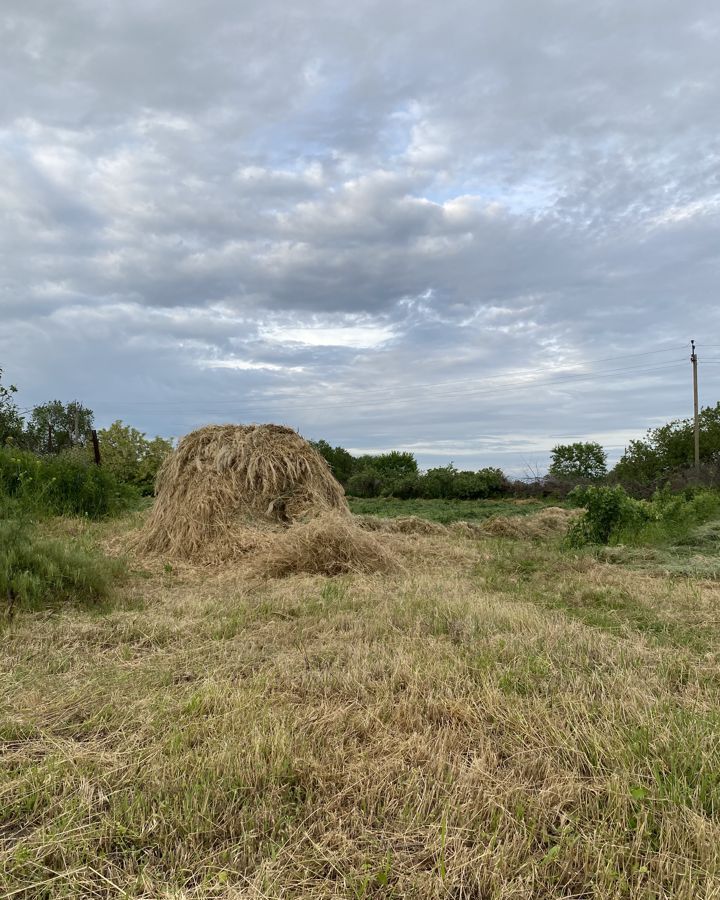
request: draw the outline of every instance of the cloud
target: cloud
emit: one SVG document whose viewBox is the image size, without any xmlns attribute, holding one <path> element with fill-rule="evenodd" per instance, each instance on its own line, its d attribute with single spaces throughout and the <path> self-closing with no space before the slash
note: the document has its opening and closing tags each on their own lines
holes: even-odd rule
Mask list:
<svg viewBox="0 0 720 900">
<path fill-rule="evenodd" d="M 352 448 L 409 446 L 430 463 L 444 456 L 522 469 L 521 456 L 545 459 L 554 434 L 600 435 L 613 448 L 651 424 L 689 412 L 685 345 L 691 336 L 720 345 L 720 309 L 714 301 L 720 271 L 719 12 L 707 0 L 569 3 L 406 3 L 363 0 L 350 8 L 331 3 L 213 1 L 181 10 L 167 0 L 99 5 L 73 0 L 60 6 L 6 0 L 0 13 L 2 100 L 0 104 L 0 313 L 0 362 L 29 405 L 53 394 L 83 397 L 104 423 L 120 415 L 151 432 L 178 433 L 212 418 L 279 419 Z M 715 403 L 718 377 L 701 363 L 702 400 Z M 610 359 L 658 350 L 632 373 Z"/>
</svg>

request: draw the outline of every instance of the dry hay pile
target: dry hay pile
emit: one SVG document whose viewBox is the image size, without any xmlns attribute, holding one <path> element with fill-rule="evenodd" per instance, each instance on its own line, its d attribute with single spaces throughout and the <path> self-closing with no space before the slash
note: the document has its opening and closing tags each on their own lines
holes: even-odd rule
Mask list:
<svg viewBox="0 0 720 900">
<path fill-rule="evenodd" d="M 338 512 L 328 512 L 304 524 L 297 525 L 280 534 L 250 561 L 251 570 L 256 574 L 271 577 L 281 577 L 298 573 L 318 574 L 328 576 L 350 573 L 394 572 L 400 568 L 397 557 L 376 537 L 358 528 L 350 517 Z"/>
<path fill-rule="evenodd" d="M 335 479 L 323 457 L 291 428 L 274 425 L 215 425 L 201 428 L 185 436 L 163 465 L 158 475 L 154 506 L 135 548 L 142 553 L 169 556 L 189 560 L 215 560 L 237 558 L 273 542 L 274 533 L 334 510 L 337 521 L 350 515 L 343 489 Z"/>
<path fill-rule="evenodd" d="M 492 536 L 525 539 L 547 538 L 562 534 L 567 530 L 572 521 L 582 514 L 580 510 L 572 510 L 556 507 L 549 507 L 533 515 L 499 516 L 489 518 L 478 527 L 478 532 L 483 534 Z"/>
<path fill-rule="evenodd" d="M 368 515 L 362 516 L 358 515 L 354 518 L 361 528 L 370 531 L 378 531 L 388 533 L 435 535 L 438 534 L 447 534 L 447 529 L 444 525 L 416 516 L 397 517 L 393 518 Z"/>
</svg>

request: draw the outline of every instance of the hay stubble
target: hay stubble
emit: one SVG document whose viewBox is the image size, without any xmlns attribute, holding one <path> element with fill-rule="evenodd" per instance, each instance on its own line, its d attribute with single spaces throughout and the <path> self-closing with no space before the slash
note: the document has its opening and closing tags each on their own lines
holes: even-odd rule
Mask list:
<svg viewBox="0 0 720 900">
<path fill-rule="evenodd" d="M 244 570 L 229 568 L 214 577 L 192 567 L 131 582 L 118 608 L 101 618 L 79 610 L 19 618 L 3 636 L 3 771 L 0 837 L 0 894 L 32 897 L 295 898 L 618 898 L 713 898 L 720 895 L 718 803 L 720 799 L 718 722 L 717 589 L 703 583 L 652 578 L 563 553 L 556 547 L 500 538 L 473 539 L 450 531 L 389 535 L 405 566 L 393 574 L 355 574 L 332 579 L 298 574 L 281 580 L 248 580 Z M 591 593 L 627 620 L 618 630 L 611 619 L 588 622 L 576 614 Z M 667 635 L 648 628 L 651 615 L 669 624 Z M 557 597 L 568 607 L 546 608 L 547 597 Z"/>
</svg>

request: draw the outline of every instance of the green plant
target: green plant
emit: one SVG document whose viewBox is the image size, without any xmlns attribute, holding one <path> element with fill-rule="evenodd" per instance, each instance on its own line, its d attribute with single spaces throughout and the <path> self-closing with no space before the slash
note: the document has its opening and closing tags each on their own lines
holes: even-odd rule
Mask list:
<svg viewBox="0 0 720 900">
<path fill-rule="evenodd" d="M 574 489 L 569 495 L 570 501 L 586 509 L 585 514 L 569 530 L 566 540 L 570 546 L 577 547 L 592 543 L 607 544 L 619 530 L 636 528 L 649 517 L 647 505 L 628 496 L 625 490 L 619 486 L 610 487 L 593 485 Z"/>
<path fill-rule="evenodd" d="M 66 403 L 58 400 L 54 400 L 34 407 L 27 425 L 23 441 L 27 448 L 39 453 L 59 453 L 74 447 L 82 447 L 87 444 L 93 424 L 94 413 L 77 400 Z"/>
<path fill-rule="evenodd" d="M 15 443 L 21 437 L 23 428 L 23 421 L 13 397 L 17 390 L 16 386 L 12 384 L 6 386 L 2 384 L 2 371 L 0 367 L 0 446 Z"/>
<path fill-rule="evenodd" d="M 95 466 L 80 449 L 49 457 L 40 457 L 28 451 L 0 447 L 0 494 L 16 499 L 20 505 L 38 515 L 83 515 L 93 518 L 102 518 L 128 507 L 138 498 L 132 487 L 122 484 L 104 467 Z"/>
<path fill-rule="evenodd" d="M 604 477 L 607 473 L 607 459 L 606 454 L 601 445 L 595 442 L 576 442 L 572 444 L 558 445 L 553 448 L 551 456 L 551 464 L 547 473 L 553 478 L 561 479 L 576 479 L 595 480 Z"/>
<path fill-rule="evenodd" d="M 112 473 L 119 481 L 136 486 L 143 495 L 152 495 L 154 488 L 156 475 L 163 462 L 172 449 L 171 442 L 159 437 L 149 441 L 145 434 L 134 428 L 123 424 L 122 420 L 117 420 L 106 429 L 101 429 L 98 434 L 103 467 Z"/>
<path fill-rule="evenodd" d="M 66 601 L 84 602 L 106 597 L 114 580 L 123 568 L 118 561 L 108 559 L 67 542 L 38 537 L 35 526 L 14 506 L 5 502 L 0 509 L 0 602 L 4 602 L 10 612 L 19 607 L 30 607 Z"/>
</svg>

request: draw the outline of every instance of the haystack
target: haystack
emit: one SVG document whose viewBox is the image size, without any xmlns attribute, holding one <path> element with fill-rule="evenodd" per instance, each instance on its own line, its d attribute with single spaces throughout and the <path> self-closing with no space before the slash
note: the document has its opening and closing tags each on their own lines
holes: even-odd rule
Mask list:
<svg viewBox="0 0 720 900">
<path fill-rule="evenodd" d="M 191 559 L 226 559 L 242 556 L 272 541 L 273 532 L 304 522 L 329 511 L 335 511 L 338 517 L 351 517 L 343 489 L 333 476 L 324 458 L 295 431 L 287 427 L 268 424 L 253 426 L 238 425 L 206 426 L 185 436 L 163 465 L 157 477 L 155 503 L 137 546 L 141 552 Z"/>
</svg>

